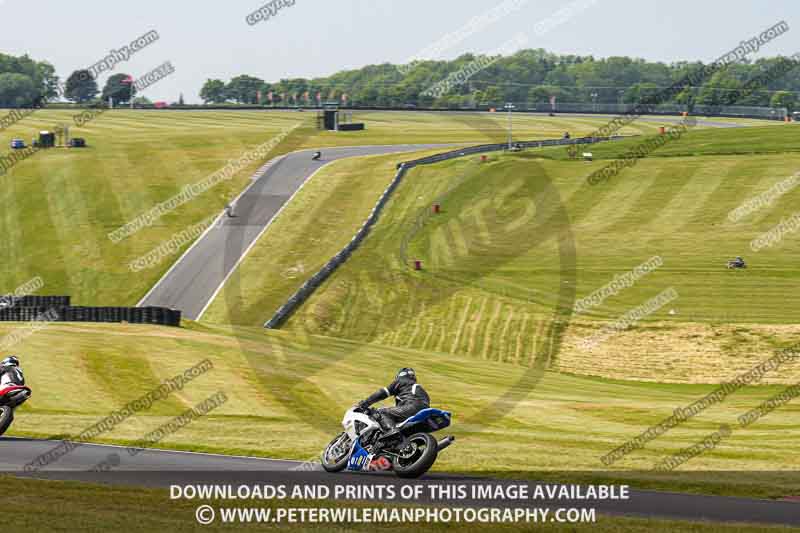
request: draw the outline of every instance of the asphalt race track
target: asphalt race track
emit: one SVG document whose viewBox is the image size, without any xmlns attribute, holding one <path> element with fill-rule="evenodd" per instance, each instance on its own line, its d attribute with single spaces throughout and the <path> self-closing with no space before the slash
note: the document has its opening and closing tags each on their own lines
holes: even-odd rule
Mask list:
<svg viewBox="0 0 800 533">
<path fill-rule="evenodd" d="M 181 310 L 183 318 L 197 320 L 250 248 L 269 225 L 278 212 L 313 174 L 326 164 L 343 158 L 415 151 L 450 146 L 442 144 L 419 145 L 365 146 L 323 149 L 321 161 L 311 161 L 314 150 L 305 150 L 291 153 L 279 158 L 245 190 L 234 203 L 232 217 L 222 214 L 219 218 L 171 268 L 137 305 L 141 306 L 157 306 Z"/>
<path fill-rule="evenodd" d="M 244 485 L 284 484 L 289 487 L 299 484 L 352 485 L 397 485 L 406 483 L 466 485 L 489 482 L 506 486 L 525 482 L 458 476 L 439 473 L 433 472 L 416 481 L 401 480 L 390 474 L 359 474 L 351 473 L 327 474 L 316 464 L 293 461 L 157 450 L 142 450 L 134 456 L 124 447 L 84 444 L 37 472 L 24 472 L 24 466 L 36 458 L 60 445 L 62 441 L 46 441 L 12 438 L 0 438 L 0 472 L 26 477 L 148 487 L 197 484 Z M 669 518 L 673 519 L 794 525 L 800 527 L 800 503 L 795 502 L 684 494 L 653 491 L 631 491 L 628 500 L 506 500 L 498 501 L 475 499 L 439 501 L 449 505 L 468 506 L 594 507 L 598 513 Z M 108 465 L 107 471 L 98 471 L 98 465 Z M 419 503 L 431 503 L 424 497 Z"/>
</svg>

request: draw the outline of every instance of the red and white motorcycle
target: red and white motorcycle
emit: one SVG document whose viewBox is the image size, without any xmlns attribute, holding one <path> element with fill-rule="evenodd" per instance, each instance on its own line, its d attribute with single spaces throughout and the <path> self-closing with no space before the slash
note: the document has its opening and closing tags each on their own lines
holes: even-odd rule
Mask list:
<svg viewBox="0 0 800 533">
<path fill-rule="evenodd" d="M 11 385 L 0 388 L 0 435 L 4 434 L 13 422 L 15 409 L 30 398 L 32 394 L 31 388 L 24 386 Z"/>
</svg>

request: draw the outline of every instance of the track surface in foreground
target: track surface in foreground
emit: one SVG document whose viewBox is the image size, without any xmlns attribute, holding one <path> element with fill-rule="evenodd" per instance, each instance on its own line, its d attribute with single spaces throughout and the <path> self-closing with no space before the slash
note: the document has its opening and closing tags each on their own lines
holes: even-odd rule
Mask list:
<svg viewBox="0 0 800 533">
<path fill-rule="evenodd" d="M 138 306 L 158 306 L 181 310 L 184 318 L 198 320 L 207 306 L 252 245 L 264 231 L 281 209 L 312 175 L 327 163 L 344 158 L 424 150 L 450 145 L 422 145 L 367 146 L 324 149 L 322 160 L 314 162 L 311 158 L 315 150 L 305 150 L 288 154 L 275 160 L 245 191 L 234 203 L 232 217 L 223 214 L 170 269 L 140 302 Z"/>
<path fill-rule="evenodd" d="M 296 484 L 355 485 L 396 485 L 406 483 L 431 484 L 466 484 L 491 482 L 506 485 L 521 483 L 509 480 L 497 480 L 432 473 L 419 480 L 410 481 L 383 474 L 328 474 L 320 470 L 318 465 L 293 461 L 157 450 L 145 450 L 132 456 L 125 447 L 83 444 L 37 473 L 24 473 L 24 466 L 40 456 L 61 445 L 63 441 L 44 441 L 28 439 L 0 438 L 0 472 L 8 472 L 18 476 L 150 487 L 167 487 L 171 485 L 201 484 L 244 485 L 285 484 L 290 487 Z M 462 506 L 595 507 L 599 513 L 634 515 L 677 519 L 800 525 L 800 504 L 791 502 L 646 491 L 631 491 L 629 500 L 557 500 L 553 501 L 463 500 L 448 502 Z M 110 472 L 91 471 L 104 463 L 111 466 Z"/>
</svg>

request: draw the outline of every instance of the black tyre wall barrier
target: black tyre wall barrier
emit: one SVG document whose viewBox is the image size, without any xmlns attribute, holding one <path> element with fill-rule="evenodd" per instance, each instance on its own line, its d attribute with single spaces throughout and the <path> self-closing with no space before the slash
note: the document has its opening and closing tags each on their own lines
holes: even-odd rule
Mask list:
<svg viewBox="0 0 800 533">
<path fill-rule="evenodd" d="M 82 322 L 95 322 L 118 323 L 123 322 L 162 325 L 176 327 L 180 325 L 181 311 L 157 307 L 91 307 L 47 305 L 37 306 L 19 306 L 0 308 L 0 321 L 28 322 L 35 321 Z"/>
</svg>

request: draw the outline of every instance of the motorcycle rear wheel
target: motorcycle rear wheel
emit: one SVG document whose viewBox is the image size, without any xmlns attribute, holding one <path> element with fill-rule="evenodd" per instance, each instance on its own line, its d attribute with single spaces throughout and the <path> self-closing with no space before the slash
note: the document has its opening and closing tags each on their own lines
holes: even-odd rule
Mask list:
<svg viewBox="0 0 800 533">
<path fill-rule="evenodd" d="M 350 453 L 350 440 L 346 433 L 339 433 L 326 447 L 321 456 L 321 462 L 324 469 L 328 472 L 338 472 L 342 470 L 346 467 Z M 329 453 L 334 446 L 337 447 L 340 454 L 333 458 L 329 457 Z"/>
<path fill-rule="evenodd" d="M 0 435 L 3 435 L 7 430 L 13 421 L 13 408 L 3 405 L 5 406 L 0 406 Z"/>
<path fill-rule="evenodd" d="M 392 466 L 395 473 L 398 477 L 405 478 L 418 478 L 424 474 L 429 470 L 436 460 L 438 455 L 438 444 L 435 438 L 431 435 L 427 433 L 417 433 L 408 438 L 409 444 L 406 450 L 402 450 L 409 455 L 403 456 L 403 452 L 398 456 L 392 458 Z"/>
</svg>

